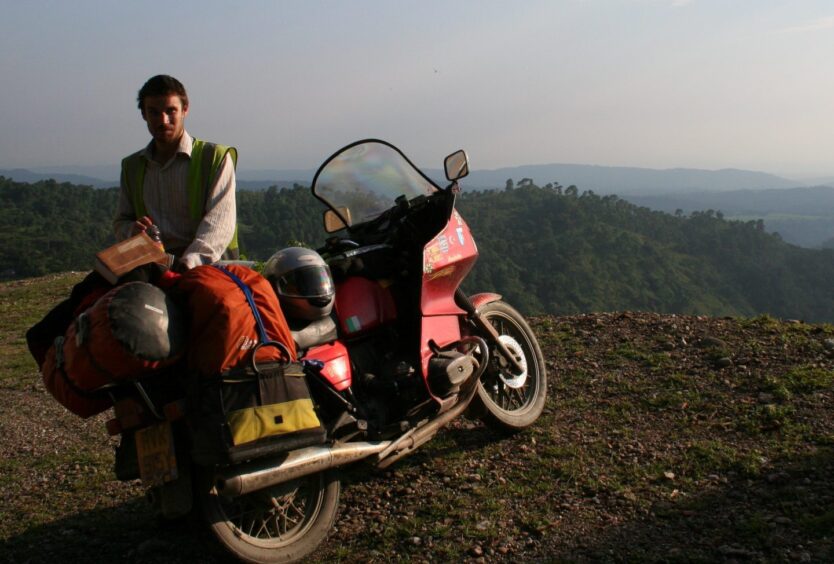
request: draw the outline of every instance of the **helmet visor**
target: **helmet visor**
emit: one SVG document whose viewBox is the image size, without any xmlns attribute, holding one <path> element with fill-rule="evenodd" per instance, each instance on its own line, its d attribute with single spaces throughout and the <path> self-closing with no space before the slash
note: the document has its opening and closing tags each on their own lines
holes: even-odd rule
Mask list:
<svg viewBox="0 0 834 564">
<path fill-rule="evenodd" d="M 334 292 L 331 275 L 328 266 L 314 265 L 295 269 L 285 274 L 278 279 L 278 288 L 281 294 L 288 297 L 319 298 L 330 298 Z"/>
</svg>

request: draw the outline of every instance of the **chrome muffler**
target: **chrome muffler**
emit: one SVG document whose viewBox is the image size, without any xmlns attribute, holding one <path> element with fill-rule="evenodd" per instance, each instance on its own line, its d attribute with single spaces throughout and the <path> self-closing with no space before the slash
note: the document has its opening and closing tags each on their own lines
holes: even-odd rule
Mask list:
<svg viewBox="0 0 834 564">
<path fill-rule="evenodd" d="M 391 441 L 381 442 L 365 442 L 347 443 L 330 447 L 310 447 L 293 451 L 277 461 L 273 458 L 255 461 L 228 469 L 217 476 L 214 486 L 220 495 L 231 497 L 239 496 L 322 471 L 354 462 L 382 452 L 390 445 Z"/>
</svg>

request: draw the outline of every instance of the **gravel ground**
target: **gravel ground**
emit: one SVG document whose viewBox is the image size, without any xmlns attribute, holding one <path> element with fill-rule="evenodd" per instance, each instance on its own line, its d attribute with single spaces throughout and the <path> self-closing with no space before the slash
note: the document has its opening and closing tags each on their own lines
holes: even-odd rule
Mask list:
<svg viewBox="0 0 834 564">
<path fill-rule="evenodd" d="M 625 312 L 531 319 L 545 353 L 550 389 L 545 413 L 533 428 L 513 436 L 500 435 L 474 420 L 460 419 L 421 450 L 383 473 L 359 464 L 344 471 L 341 511 L 335 529 L 314 557 L 321 562 L 405 562 L 634 561 L 821 562 L 834 560 L 834 415 L 834 328 L 763 318 L 740 320 Z M 138 482 L 120 483 L 112 476 L 113 443 L 104 430 L 105 415 L 82 421 L 55 404 L 32 369 L 0 387 L 0 560 L 12 562 L 220 562 L 226 560 L 203 527 L 189 519 L 166 523 L 155 517 Z"/>
</svg>

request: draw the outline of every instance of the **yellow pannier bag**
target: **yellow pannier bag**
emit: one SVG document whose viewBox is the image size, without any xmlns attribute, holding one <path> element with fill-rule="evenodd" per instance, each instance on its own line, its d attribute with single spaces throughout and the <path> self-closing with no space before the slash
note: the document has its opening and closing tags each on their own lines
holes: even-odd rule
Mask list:
<svg viewBox="0 0 834 564">
<path fill-rule="evenodd" d="M 229 371 L 214 378 L 200 378 L 196 389 L 192 390 L 192 404 L 195 408 L 191 418 L 195 460 L 202 464 L 241 461 L 323 443 L 326 433 L 316 412 L 302 364 L 272 362 L 260 364 L 257 370 L 250 367 Z"/>
<path fill-rule="evenodd" d="M 227 416 L 233 444 L 238 445 L 254 441 L 261 438 L 303 430 L 317 428 L 320 424 L 319 420 L 315 413 L 312 401 L 308 399 L 301 399 L 286 402 L 237 410 Z"/>
</svg>

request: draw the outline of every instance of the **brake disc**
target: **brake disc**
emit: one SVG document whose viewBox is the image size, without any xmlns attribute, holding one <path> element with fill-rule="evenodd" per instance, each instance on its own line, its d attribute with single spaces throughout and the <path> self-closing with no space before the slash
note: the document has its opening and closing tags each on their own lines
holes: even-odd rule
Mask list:
<svg viewBox="0 0 834 564">
<path fill-rule="evenodd" d="M 498 355 L 500 367 L 499 378 L 507 387 L 515 389 L 523 387 L 526 381 L 528 375 L 526 358 L 523 350 L 520 344 L 512 337 L 508 335 L 500 335 L 499 338 L 501 342 L 518 361 L 523 370 L 520 375 L 514 375 L 509 372 L 509 362 Z"/>
</svg>

